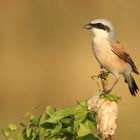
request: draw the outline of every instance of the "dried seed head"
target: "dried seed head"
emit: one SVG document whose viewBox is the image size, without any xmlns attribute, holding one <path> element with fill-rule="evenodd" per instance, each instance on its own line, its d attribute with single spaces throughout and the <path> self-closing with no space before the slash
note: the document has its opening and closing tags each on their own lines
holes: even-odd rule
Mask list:
<svg viewBox="0 0 140 140">
<path fill-rule="evenodd" d="M 114 101 L 107 100 L 102 98 L 100 98 L 99 94 L 98 94 L 88 101 L 88 106 L 89 110 L 96 112 L 96 119 L 97 127 L 99 130 L 103 138 L 107 138 L 114 135 L 115 134 L 116 126 L 117 128 L 116 121 L 118 113 L 118 104 Z"/>
</svg>

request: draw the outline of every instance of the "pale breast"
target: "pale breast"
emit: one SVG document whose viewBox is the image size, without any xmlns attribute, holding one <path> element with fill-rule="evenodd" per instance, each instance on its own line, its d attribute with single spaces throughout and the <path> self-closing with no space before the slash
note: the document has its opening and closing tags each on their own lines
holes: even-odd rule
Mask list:
<svg viewBox="0 0 140 140">
<path fill-rule="evenodd" d="M 99 41 L 97 40 L 93 40 L 93 52 L 96 58 L 101 65 L 107 70 L 115 74 L 123 73 L 127 68 L 128 66 L 129 65 L 125 62 L 115 54 L 112 52 L 111 47 L 108 41 L 106 40 Z"/>
</svg>

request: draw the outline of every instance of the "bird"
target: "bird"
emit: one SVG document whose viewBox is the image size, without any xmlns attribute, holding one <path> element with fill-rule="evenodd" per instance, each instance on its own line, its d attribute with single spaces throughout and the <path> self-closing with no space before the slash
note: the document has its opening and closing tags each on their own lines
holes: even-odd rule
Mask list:
<svg viewBox="0 0 140 140">
<path fill-rule="evenodd" d="M 93 35 L 92 42 L 92 49 L 95 57 L 99 63 L 101 67 L 102 70 L 103 68 L 114 75 L 115 77 L 115 82 L 114 82 L 112 87 L 107 91 L 109 94 L 118 82 L 120 78 L 121 74 L 122 76 L 123 74 L 124 80 L 128 85 L 129 90 L 132 96 L 136 96 L 137 92 L 138 94 L 139 89 L 132 75 L 132 71 L 133 72 L 138 75 L 139 75 L 138 69 L 137 68 L 134 62 L 131 57 L 126 51 L 119 41 L 117 39 L 114 26 L 113 23 L 106 19 L 97 19 L 93 20 L 89 23 L 85 25 L 84 26 L 85 29 L 92 31 Z"/>
</svg>

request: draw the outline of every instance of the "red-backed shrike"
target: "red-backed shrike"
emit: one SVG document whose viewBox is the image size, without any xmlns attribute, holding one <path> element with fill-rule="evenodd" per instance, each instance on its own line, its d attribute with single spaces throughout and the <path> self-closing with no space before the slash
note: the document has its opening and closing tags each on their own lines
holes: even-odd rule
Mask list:
<svg viewBox="0 0 140 140">
<path fill-rule="evenodd" d="M 93 37 L 93 52 L 98 62 L 100 63 L 101 67 L 112 73 L 116 76 L 116 80 L 113 85 L 111 89 L 110 88 L 109 93 L 117 83 L 119 80 L 120 75 L 121 73 L 124 77 L 126 83 L 127 82 L 130 92 L 133 95 L 131 96 L 136 96 L 136 94 L 138 91 L 139 90 L 137 85 L 134 79 L 131 74 L 131 72 L 133 72 L 137 74 L 139 74 L 139 73 L 131 57 L 130 56 L 124 49 L 121 45 L 119 41 L 117 41 L 113 25 L 111 22 L 105 19 L 97 19 L 84 26 L 87 29 L 91 30 L 94 36 Z"/>
</svg>

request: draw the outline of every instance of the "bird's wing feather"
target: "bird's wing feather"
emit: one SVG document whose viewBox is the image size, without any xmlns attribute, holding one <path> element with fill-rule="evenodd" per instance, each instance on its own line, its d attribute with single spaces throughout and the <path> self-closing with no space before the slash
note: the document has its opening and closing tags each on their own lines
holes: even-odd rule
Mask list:
<svg viewBox="0 0 140 140">
<path fill-rule="evenodd" d="M 126 62 L 130 64 L 134 73 L 139 74 L 139 73 L 132 59 L 128 53 L 127 52 L 126 53 L 124 49 L 118 41 L 113 44 L 112 45 L 112 52 L 113 52 L 122 59 Z"/>
</svg>

